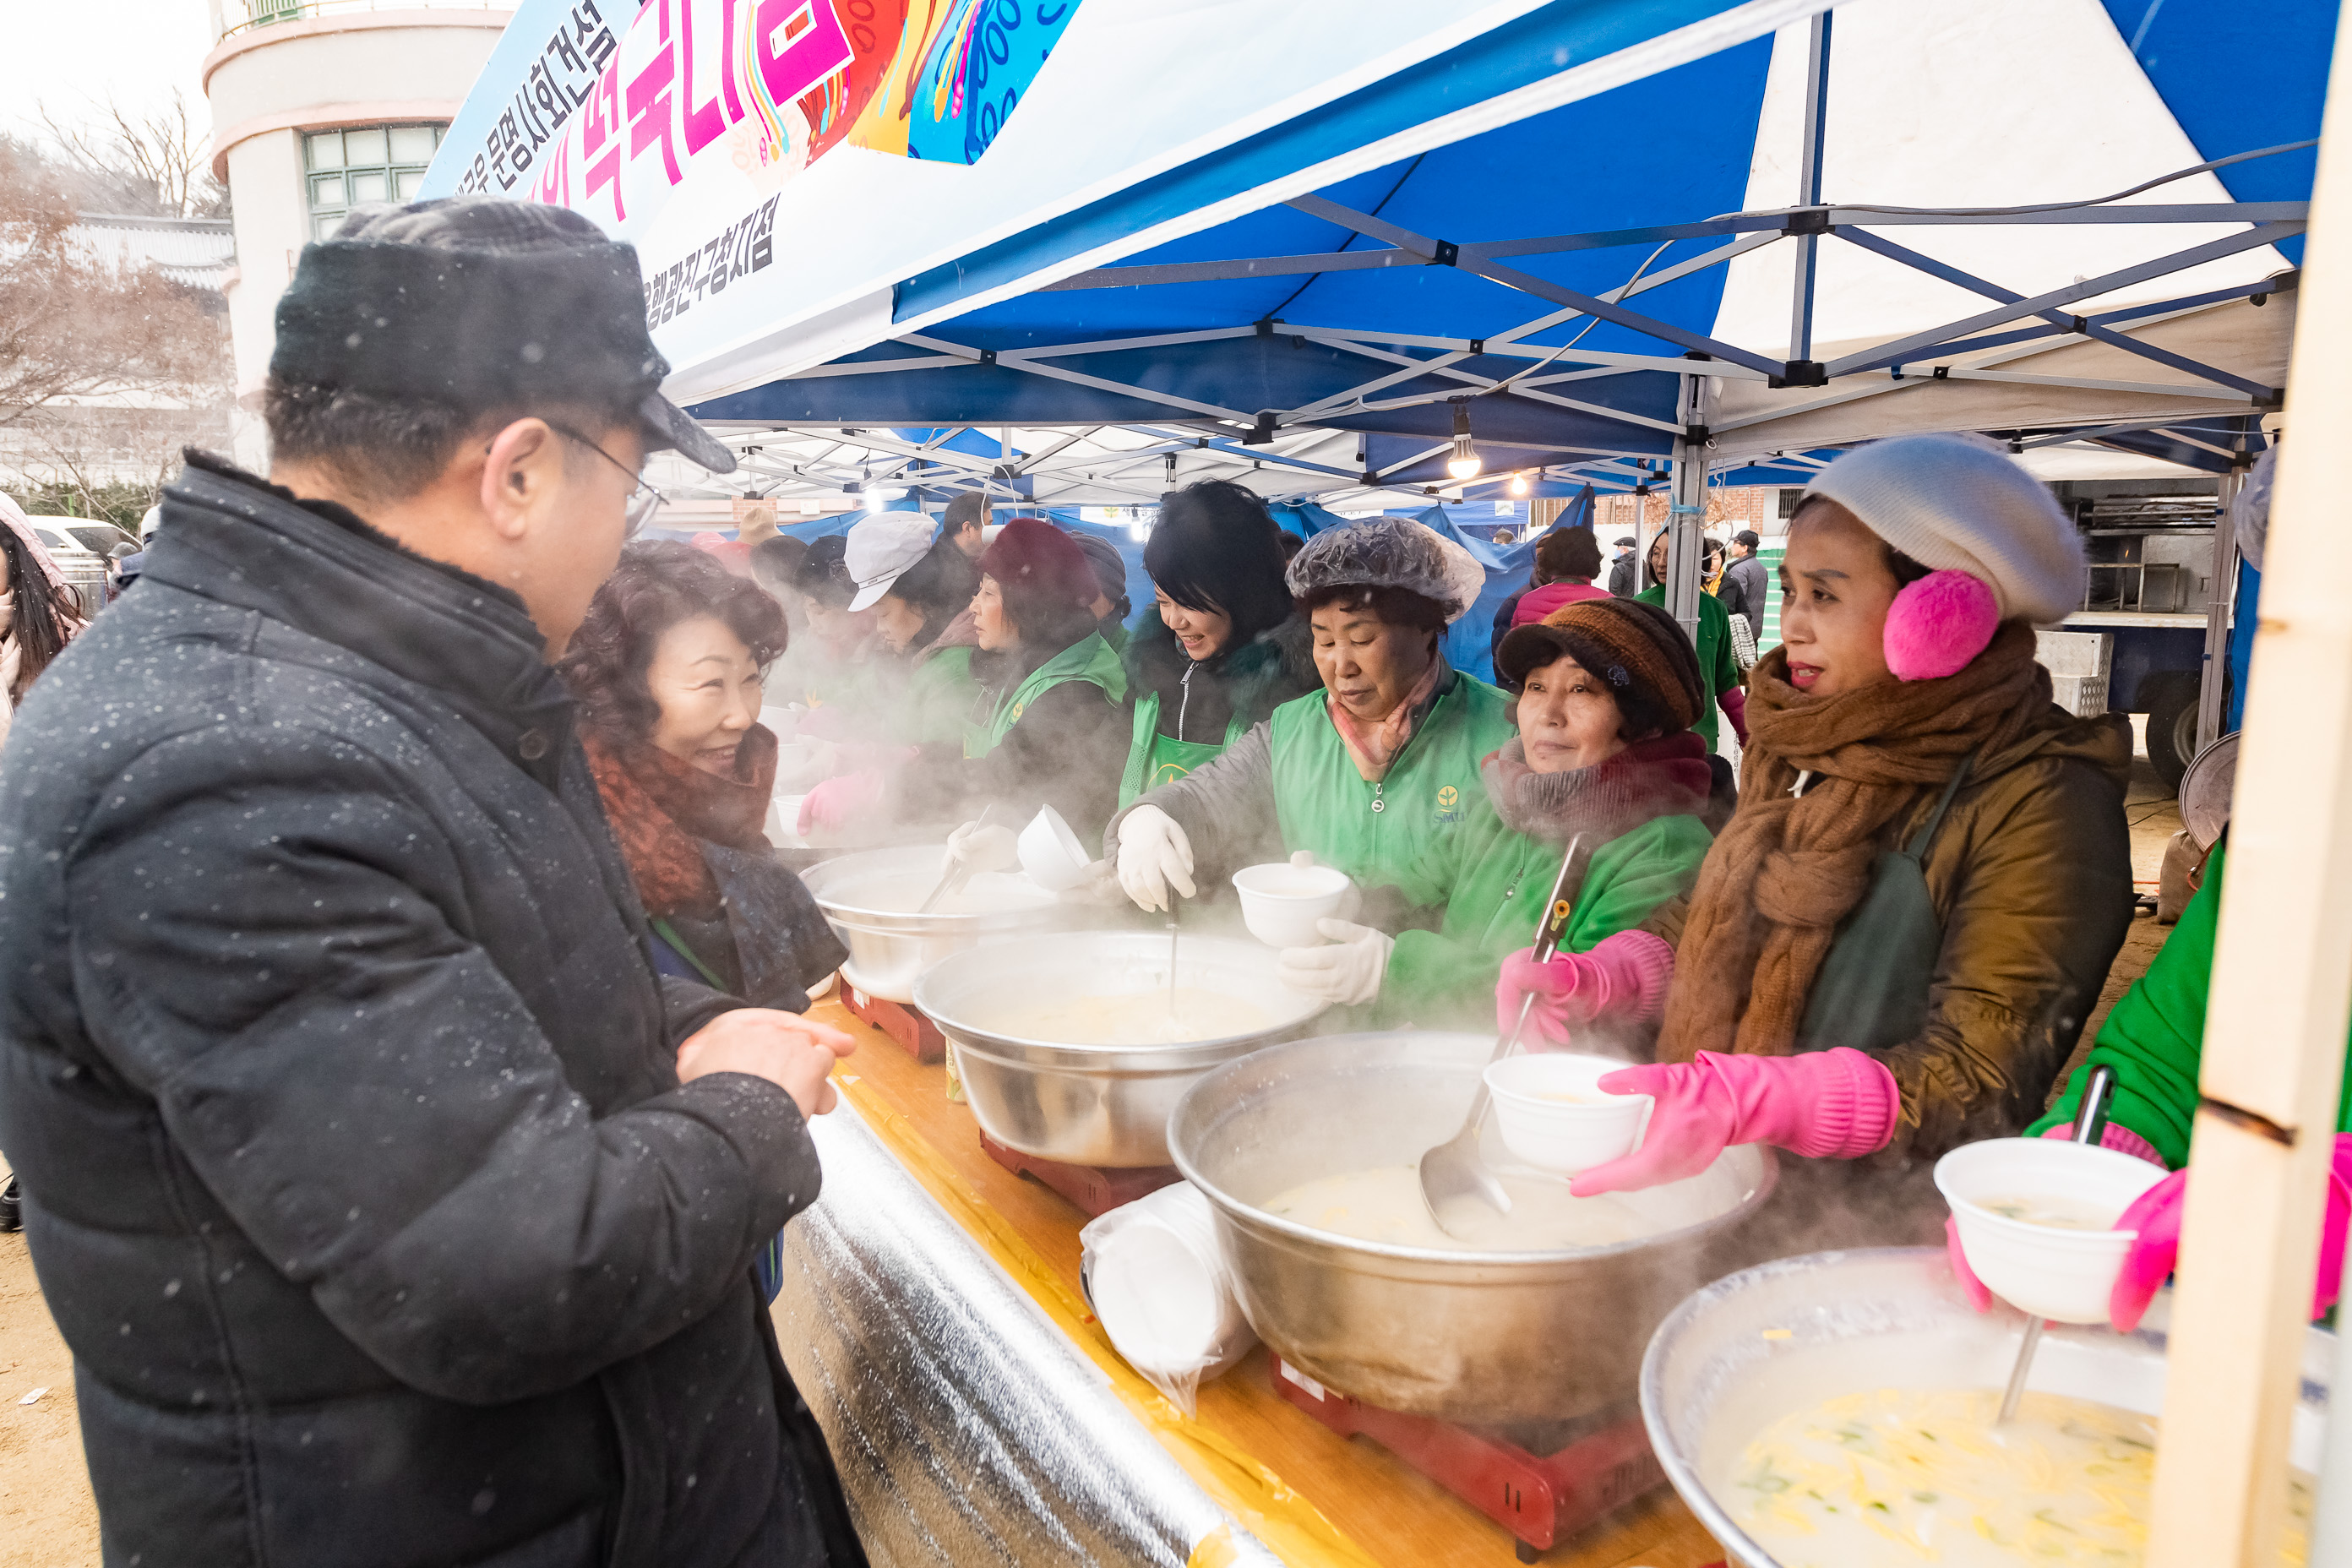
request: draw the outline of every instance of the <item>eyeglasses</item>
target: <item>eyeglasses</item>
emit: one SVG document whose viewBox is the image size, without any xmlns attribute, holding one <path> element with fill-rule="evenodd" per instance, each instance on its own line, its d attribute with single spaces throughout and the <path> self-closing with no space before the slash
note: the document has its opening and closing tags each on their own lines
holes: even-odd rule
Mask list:
<svg viewBox="0 0 2352 1568">
<path fill-rule="evenodd" d="M 634 486 L 625 503 L 625 539 L 633 539 L 643 530 L 665 499 L 662 492 L 585 436 L 541 416 L 542 422 L 561 435 L 595 452 L 632 479 Z"/>
</svg>

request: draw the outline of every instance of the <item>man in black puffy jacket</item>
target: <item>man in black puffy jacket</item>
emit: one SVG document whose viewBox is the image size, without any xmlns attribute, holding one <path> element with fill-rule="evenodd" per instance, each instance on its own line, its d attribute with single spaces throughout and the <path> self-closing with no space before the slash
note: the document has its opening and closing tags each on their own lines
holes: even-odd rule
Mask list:
<svg viewBox="0 0 2352 1568">
<path fill-rule="evenodd" d="M 28 695 L 0 777 L 0 1139 L 23 1182 L 26 1233 L 47 1299 L 74 1353 L 80 1420 L 110 1564 L 747 1568 L 863 1562 L 821 1436 L 786 1374 L 750 1267 L 762 1241 L 816 1196 L 821 1173 L 803 1119 L 827 1109 L 838 1033 L 653 973 L 642 945 L 644 919 L 573 732 L 572 705 L 550 668 L 646 507 L 637 467 L 660 446 L 723 470 L 729 454 L 661 397 L 635 254 L 561 209 L 461 199 L 355 216 L 334 241 L 309 247 L 282 304 L 267 399 L 275 485 L 197 454 L 169 496 L 141 589 L 99 620 Z"/>
</svg>

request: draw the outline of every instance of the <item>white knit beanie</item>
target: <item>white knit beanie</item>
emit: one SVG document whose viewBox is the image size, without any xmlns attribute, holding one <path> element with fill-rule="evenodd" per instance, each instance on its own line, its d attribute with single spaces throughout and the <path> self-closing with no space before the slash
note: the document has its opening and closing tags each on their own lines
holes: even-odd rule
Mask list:
<svg viewBox="0 0 2352 1568">
<path fill-rule="evenodd" d="M 2003 619 L 2021 616 L 2036 623 L 2052 623 L 2082 607 L 2087 574 L 2079 534 L 2044 485 L 1995 445 L 1973 435 L 1934 434 L 1888 438 L 1850 450 L 1819 473 L 1804 493 L 1840 503 L 1890 546 L 1931 569 L 1961 571 L 1992 587 Z"/>
</svg>

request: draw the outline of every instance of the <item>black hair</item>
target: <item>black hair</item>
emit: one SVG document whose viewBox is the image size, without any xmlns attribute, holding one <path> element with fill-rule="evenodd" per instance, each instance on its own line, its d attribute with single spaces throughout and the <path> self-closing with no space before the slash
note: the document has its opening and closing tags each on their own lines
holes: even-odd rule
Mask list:
<svg viewBox="0 0 2352 1568">
<path fill-rule="evenodd" d="M 909 646 L 911 651 L 935 641 L 952 619 L 971 604 L 981 576 L 976 564 L 953 543 L 951 536 L 942 531 L 918 560 L 888 585 L 885 596 L 899 599 L 922 616 L 922 630 Z"/>
<path fill-rule="evenodd" d="M 264 415 L 273 461 L 309 462 L 327 468 L 361 498 L 380 503 L 415 497 L 436 480 L 469 439 L 480 438 L 518 419 L 536 416 L 567 426 L 585 437 L 599 438 L 614 427 L 640 428 L 635 401 L 570 400 L 522 407 L 507 399 L 473 401 L 457 395 L 447 401 L 404 398 L 272 378 L 264 388 Z M 575 442 L 562 439 L 567 464 L 577 468 L 601 461 L 593 455 L 572 451 Z"/>
<path fill-rule="evenodd" d="M 1357 584 L 1333 584 L 1312 590 L 1294 600 L 1300 617 L 1309 617 L 1318 608 L 1335 607 L 1346 610 L 1368 610 L 1383 624 L 1407 626 L 1428 633 L 1433 651 L 1448 626 L 1446 607 L 1423 595 L 1403 588 Z"/>
<path fill-rule="evenodd" d="M 810 542 L 801 563 L 793 574 L 792 585 L 805 597 L 830 609 L 845 610 L 856 595 L 856 586 L 848 575 L 845 562 L 846 537 L 837 534 Z"/>
<path fill-rule="evenodd" d="M 966 492 L 951 499 L 945 509 L 941 529 L 942 534 L 950 537 L 961 531 L 966 525 L 980 527 L 985 522 L 988 510 L 988 500 L 977 493 Z"/>
<path fill-rule="evenodd" d="M 772 592 L 793 587 L 794 574 L 806 557 L 809 548 L 807 541 L 791 536 L 779 536 L 762 540 L 752 545 L 749 552 L 749 563 L 754 580 Z"/>
<path fill-rule="evenodd" d="M 1185 609 L 1225 614 L 1233 621 L 1232 647 L 1244 645 L 1288 618 L 1294 608 L 1285 583 L 1284 531 L 1276 526 L 1262 499 L 1244 486 L 1227 480 L 1203 480 L 1161 496 L 1160 518 L 1144 549 L 1144 565 L 1158 590 Z"/>
<path fill-rule="evenodd" d="M 0 525 L 0 552 L 5 552 L 13 606 L 9 633 L 21 650 L 16 684 L 9 695 L 12 701 L 20 697 L 66 647 L 71 625 L 81 617 L 70 589 L 51 582 L 33 551 L 13 527 Z"/>
<path fill-rule="evenodd" d="M 1600 548 L 1590 527 L 1578 526 L 1549 531 L 1538 540 L 1535 548 L 1535 584 L 1542 585 L 1563 581 L 1591 582 L 1601 572 L 1602 562 Z"/>
<path fill-rule="evenodd" d="M 1898 550 L 1873 531 L 1873 536 L 1879 544 L 1883 558 L 1899 590 L 1930 574 L 1934 569 Z M 1809 495 L 1802 500 L 1790 520 L 1792 534 L 1796 521 L 1814 504 L 1837 504 L 1825 496 Z"/>
<path fill-rule="evenodd" d="M 1034 584 L 998 582 L 1004 616 L 1019 635 L 1024 650 L 1035 657 L 1048 657 L 1053 653 L 1070 647 L 1100 629 L 1089 605 L 1073 603 L 1047 588 Z"/>
</svg>

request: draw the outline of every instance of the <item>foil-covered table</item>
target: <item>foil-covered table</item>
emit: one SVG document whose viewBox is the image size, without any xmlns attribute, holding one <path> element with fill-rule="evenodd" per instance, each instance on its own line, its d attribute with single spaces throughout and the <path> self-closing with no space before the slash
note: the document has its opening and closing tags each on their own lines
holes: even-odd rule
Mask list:
<svg viewBox="0 0 2352 1568">
<path fill-rule="evenodd" d="M 877 1567 L 1137 1563 L 1184 1568 L 1209 1540 L 1229 1548 L 1216 1561 L 1239 1564 L 1279 1562 L 1191 1479 L 1114 1394 L 1108 1380 L 884 1148 L 851 1102 L 814 1124 L 825 1171 L 824 1196 L 787 1230 L 785 1283 L 775 1308 L 778 1331 L 794 1379 L 826 1430 L 863 1540 Z"/>
</svg>

